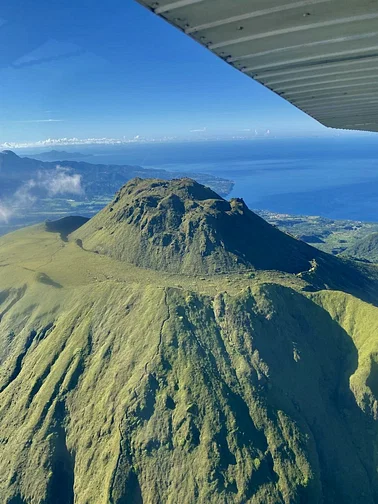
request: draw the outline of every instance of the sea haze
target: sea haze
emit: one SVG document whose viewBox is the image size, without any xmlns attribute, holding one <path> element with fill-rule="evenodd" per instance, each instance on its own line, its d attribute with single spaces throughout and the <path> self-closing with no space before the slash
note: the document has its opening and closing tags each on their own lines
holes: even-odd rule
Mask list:
<svg viewBox="0 0 378 504">
<path fill-rule="evenodd" d="M 275 211 L 282 213 L 317 215 L 338 219 L 348 219 L 374 221 L 378 221 L 378 136 L 372 136 L 280 140 L 271 138 L 251 140 L 145 144 L 137 143 L 119 147 L 98 147 L 89 149 L 94 156 L 85 160 L 89 162 L 120 164 L 135 164 L 148 168 L 162 168 L 173 171 L 201 172 L 216 175 L 234 180 L 235 184 L 231 197 L 242 197 L 251 208 Z"/>
</svg>

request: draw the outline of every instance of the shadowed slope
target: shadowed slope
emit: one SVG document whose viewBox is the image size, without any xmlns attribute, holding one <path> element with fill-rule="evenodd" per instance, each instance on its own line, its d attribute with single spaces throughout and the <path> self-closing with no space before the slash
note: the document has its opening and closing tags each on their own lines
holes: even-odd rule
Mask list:
<svg viewBox="0 0 378 504">
<path fill-rule="evenodd" d="M 85 217 L 75 216 L 69 216 L 53 221 L 46 221 L 45 226 L 47 231 L 55 233 L 59 233 L 63 241 L 66 241 L 69 234 L 70 234 L 86 223 L 89 219 Z"/>
</svg>

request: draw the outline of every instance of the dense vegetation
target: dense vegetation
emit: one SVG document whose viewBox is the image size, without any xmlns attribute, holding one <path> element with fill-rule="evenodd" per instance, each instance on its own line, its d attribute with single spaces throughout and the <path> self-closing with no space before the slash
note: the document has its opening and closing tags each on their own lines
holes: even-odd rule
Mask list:
<svg viewBox="0 0 378 504">
<path fill-rule="evenodd" d="M 360 240 L 352 246 L 346 249 L 344 253 L 346 255 L 351 256 L 357 259 L 371 262 L 378 263 L 378 232 L 376 233 L 372 233 Z"/>
<path fill-rule="evenodd" d="M 246 269 L 273 269 L 297 273 L 308 269 L 309 261 L 321 256 L 321 253 L 302 242 L 295 240 L 274 228 L 248 209 L 242 199 L 232 199 L 229 203 L 211 190 L 189 179 L 173 180 L 173 182 L 135 179 L 123 187 L 112 202 L 77 232 L 74 236 L 82 240 L 84 247 L 141 266 L 159 270 L 192 274 L 242 271 Z"/>
<path fill-rule="evenodd" d="M 0 240 L 0 494 L 6 504 L 54 504 L 257 503 L 378 503 L 377 451 L 378 385 L 378 268 L 328 256 L 266 224 L 239 200 L 226 202 L 210 190 L 187 179 L 173 182 L 137 180 L 129 182 L 117 195 L 113 202 L 88 223 L 73 219 L 34 226 L 5 236 Z"/>
</svg>

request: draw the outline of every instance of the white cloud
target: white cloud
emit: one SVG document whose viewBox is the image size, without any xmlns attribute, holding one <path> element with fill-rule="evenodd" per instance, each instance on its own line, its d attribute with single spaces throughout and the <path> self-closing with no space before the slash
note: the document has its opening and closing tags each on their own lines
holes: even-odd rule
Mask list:
<svg viewBox="0 0 378 504">
<path fill-rule="evenodd" d="M 84 190 L 81 184 L 81 174 L 70 174 L 70 168 L 62 167 L 58 165 L 55 170 L 45 171 L 40 171 L 35 179 L 31 179 L 26 182 L 16 191 L 12 197 L 5 200 L 0 200 L 0 222 L 8 222 L 13 216 L 26 211 L 29 208 L 37 201 L 41 191 L 50 197 L 66 194 L 77 195 L 84 195 Z"/>
<path fill-rule="evenodd" d="M 9 220 L 12 214 L 12 210 L 4 203 L 3 204 L 0 200 L 0 223 L 7 223 Z"/>
<path fill-rule="evenodd" d="M 80 139 L 75 137 L 69 138 L 61 138 L 49 139 L 32 142 L 5 142 L 0 145 L 0 149 L 12 149 L 35 148 L 55 147 L 59 146 L 82 145 L 119 145 L 137 142 L 142 142 L 144 141 L 139 135 L 131 139 L 119 139 L 103 137 L 104 138 L 90 138 Z"/>
<path fill-rule="evenodd" d="M 207 128 L 205 126 L 204 128 L 198 129 L 196 129 L 190 130 L 190 133 L 203 132 L 205 132 Z"/>
<path fill-rule="evenodd" d="M 69 174 L 69 169 L 62 167 L 58 165 L 55 172 L 39 172 L 36 184 L 39 187 L 46 189 L 49 196 L 55 196 L 59 194 L 69 194 L 82 195 L 84 191 L 81 184 L 81 175 L 77 174 Z"/>
<path fill-rule="evenodd" d="M 45 123 L 58 122 L 62 122 L 65 120 L 61 119 L 34 119 L 30 120 L 18 120 L 14 122 L 21 123 Z"/>
<path fill-rule="evenodd" d="M 22 67 L 47 63 L 73 57 L 82 55 L 85 50 L 76 44 L 68 42 L 53 39 L 49 39 L 38 47 L 30 52 L 13 61 L 13 68 L 22 68 Z"/>
</svg>

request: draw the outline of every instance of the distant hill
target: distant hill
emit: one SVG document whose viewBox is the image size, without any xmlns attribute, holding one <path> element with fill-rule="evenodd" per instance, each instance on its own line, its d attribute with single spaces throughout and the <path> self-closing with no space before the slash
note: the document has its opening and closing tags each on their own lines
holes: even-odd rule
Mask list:
<svg viewBox="0 0 378 504">
<path fill-rule="evenodd" d="M 61 159 L 59 163 L 60 168 L 64 168 L 71 174 L 77 174 L 81 176 L 86 199 L 96 196 L 112 195 L 123 184 L 132 178 L 137 177 L 147 178 L 154 177 L 169 179 L 179 177 L 181 173 L 175 173 L 160 169 L 146 169 L 140 166 L 124 165 L 111 165 L 97 164 L 80 161 L 67 160 Z M 43 161 L 27 157 L 21 158 L 13 152 L 8 150 L 0 153 L 0 193 L 0 197 L 7 195 L 7 181 L 11 180 L 21 186 L 25 181 L 25 176 L 32 178 L 37 177 L 40 172 L 50 172 L 56 169 L 57 165 L 55 161 Z M 216 190 L 221 194 L 226 195 L 232 190 L 233 182 L 229 180 L 205 174 L 197 174 L 198 179 Z"/>
<path fill-rule="evenodd" d="M 0 153 L 0 178 L 4 181 L 8 180 L 7 179 L 21 182 L 24 178 L 26 176 L 34 174 L 40 165 L 41 166 L 40 162 L 36 160 L 27 158 L 22 158 L 17 155 L 12 151 L 8 150 L 5 150 Z M 3 192 L 5 188 L 0 186 L 0 191 Z"/>
<path fill-rule="evenodd" d="M 109 206 L 88 222 L 77 217 L 36 225 L 0 238 L 0 497 L 5 504 L 306 504 L 375 504 L 378 500 L 378 338 L 378 272 L 375 266 L 341 259 L 323 253 L 265 223 L 236 198 L 229 203 L 208 188 L 188 179 L 169 181 L 135 179 L 122 188 Z"/>
<path fill-rule="evenodd" d="M 343 255 L 351 256 L 357 259 L 362 260 L 368 261 L 374 263 L 378 263 L 378 231 L 377 233 L 373 233 L 365 237 L 352 246 L 346 249 Z"/>
<path fill-rule="evenodd" d="M 41 220 L 62 217 L 78 213 L 79 208 L 81 215 L 89 217 L 93 215 L 109 202 L 118 188 L 134 177 L 147 178 L 155 177 L 168 180 L 190 174 L 167 171 L 163 169 L 146 169 L 140 166 L 95 164 L 95 163 L 77 160 L 70 160 L 46 161 L 25 157 L 20 157 L 11 151 L 0 152 L 0 235 L 22 226 L 33 224 Z M 192 176 L 200 182 L 210 187 L 223 196 L 227 196 L 231 191 L 234 185 L 231 180 L 201 173 L 197 173 Z M 10 216 L 6 219 L 1 215 Z M 96 158 L 90 157 L 91 162 Z"/>
<path fill-rule="evenodd" d="M 85 154 L 78 152 L 69 152 L 65 151 L 51 150 L 51 151 L 33 154 L 30 155 L 32 158 L 44 161 L 60 161 L 79 160 L 83 158 L 88 158 L 93 157 L 89 154 Z"/>
</svg>

